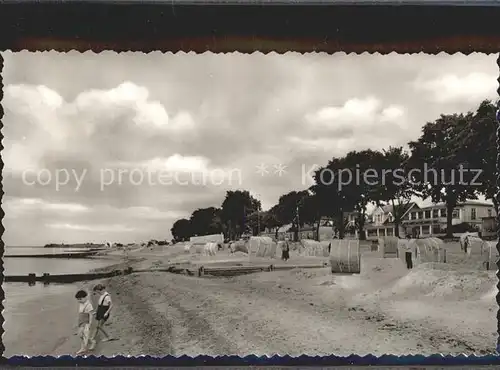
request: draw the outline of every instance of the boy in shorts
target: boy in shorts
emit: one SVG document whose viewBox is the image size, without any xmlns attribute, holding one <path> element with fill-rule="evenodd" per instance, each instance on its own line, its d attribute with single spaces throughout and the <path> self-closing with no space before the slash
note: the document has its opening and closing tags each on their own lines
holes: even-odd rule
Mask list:
<svg viewBox="0 0 500 370">
<path fill-rule="evenodd" d="M 110 294 L 106 291 L 105 287 L 101 284 L 97 284 L 93 289 L 95 293 L 99 294 L 98 304 L 95 316 L 97 323 L 96 329 L 93 336 L 95 339 L 95 337 L 99 331 L 104 335 L 104 339 L 101 341 L 105 342 L 111 340 L 110 336 L 106 332 L 103 328 L 104 325 L 109 318 L 110 312 L 112 308 L 112 303 Z"/>
<path fill-rule="evenodd" d="M 81 349 L 75 354 L 80 355 L 84 354 L 88 352 L 90 348 L 95 346 L 93 338 L 91 338 L 91 329 L 94 319 L 94 312 L 92 304 L 88 298 L 87 292 L 81 290 L 76 293 L 75 297 L 79 303 L 78 316 L 78 334 L 81 340 Z"/>
</svg>

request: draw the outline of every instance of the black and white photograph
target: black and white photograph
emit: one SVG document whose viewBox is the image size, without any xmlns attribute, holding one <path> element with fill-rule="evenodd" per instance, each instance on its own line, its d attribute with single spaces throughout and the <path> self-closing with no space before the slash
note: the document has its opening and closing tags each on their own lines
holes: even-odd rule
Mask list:
<svg viewBox="0 0 500 370">
<path fill-rule="evenodd" d="M 236 53 L 44 52 L 3 52 L 3 194 L 4 292 L 4 356 L 117 356 L 277 355 L 285 356 L 451 354 L 483 355 L 495 353 L 497 338 L 497 258 L 496 149 L 498 68 L 495 54 L 416 54 Z"/>
</svg>

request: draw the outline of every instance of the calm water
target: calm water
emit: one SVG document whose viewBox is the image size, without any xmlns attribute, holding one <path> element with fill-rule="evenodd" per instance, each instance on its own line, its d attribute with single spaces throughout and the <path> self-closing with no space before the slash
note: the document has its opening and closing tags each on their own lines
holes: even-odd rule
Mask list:
<svg viewBox="0 0 500 370">
<path fill-rule="evenodd" d="M 81 287 L 81 283 L 69 284 L 52 284 L 45 286 L 40 283 L 30 287 L 27 283 L 4 283 L 2 287 L 5 293 L 4 308 L 3 314 L 5 319 L 4 328 L 6 332 L 4 336 L 4 343 L 15 342 L 18 337 L 33 329 L 26 319 L 36 311 L 40 314 L 43 311 L 48 312 L 53 309 L 55 305 L 63 305 L 73 308 L 75 292 Z M 117 263 L 117 261 L 108 259 L 76 259 L 32 258 L 4 258 L 4 275 L 23 275 L 31 273 L 41 274 L 46 272 L 52 274 L 77 273 L 84 273 L 96 268 L 103 267 Z M 35 248 L 5 247 L 5 254 L 35 254 L 51 252 L 51 249 L 43 248 Z M 64 250 L 56 248 L 57 253 Z"/>
<path fill-rule="evenodd" d="M 84 273 L 96 268 L 104 267 L 116 263 L 116 260 L 104 259 L 70 259 L 48 258 L 4 258 L 4 275 L 26 275 L 30 273 L 34 273 L 38 275 L 45 273 L 55 274 L 76 273 Z M 26 283 L 4 283 L 3 288 L 5 292 L 6 301 L 4 305 L 7 310 L 17 305 L 32 299 L 47 295 L 57 294 L 76 290 L 74 285 L 62 285 L 52 284 L 45 286 L 39 283 L 31 287 Z M 44 248 L 33 248 L 5 247 L 5 254 L 31 254 L 46 253 L 52 249 Z M 59 253 L 63 250 L 59 248 Z"/>
<path fill-rule="evenodd" d="M 34 335 L 38 338 L 43 335 L 45 328 L 40 321 L 54 320 L 54 315 L 61 315 L 61 307 L 66 312 L 72 312 L 76 310 L 74 294 L 80 287 L 75 284 L 51 284 L 47 286 L 38 283 L 33 286 L 21 283 L 4 283 L 2 287 L 5 293 L 5 300 L 3 301 L 4 309 L 2 313 L 5 320 L 3 327 L 5 331 L 2 339 L 6 349 L 6 353 L 10 355 L 26 353 L 29 349 L 29 345 L 26 345 L 23 338 L 30 338 Z M 64 321 L 59 324 L 63 325 L 68 332 L 73 329 Z M 61 320 L 67 320 L 67 317 L 62 317 Z"/>
<path fill-rule="evenodd" d="M 116 262 L 105 259 L 70 259 L 48 258 L 3 258 L 4 268 L 4 275 L 26 275 L 30 273 L 40 274 L 47 273 L 53 274 L 74 273 L 84 273 L 93 269 L 107 266 Z M 61 253 L 65 250 L 61 248 L 48 248 L 34 247 L 30 248 L 18 247 L 6 247 L 4 255 L 18 255 L 56 253 Z"/>
</svg>

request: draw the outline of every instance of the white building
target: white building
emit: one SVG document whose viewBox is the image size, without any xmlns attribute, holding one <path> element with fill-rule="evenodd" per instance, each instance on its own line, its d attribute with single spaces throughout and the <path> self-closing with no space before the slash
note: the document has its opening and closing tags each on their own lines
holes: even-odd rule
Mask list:
<svg viewBox="0 0 500 370">
<path fill-rule="evenodd" d="M 399 236 L 411 235 L 412 237 L 438 235 L 445 233 L 447 222 L 447 211 L 445 203 L 440 203 L 426 207 L 420 207 L 415 203 L 409 203 L 403 215 L 403 219 L 400 226 Z M 462 224 L 466 223 L 481 232 L 482 227 L 483 217 L 489 217 L 497 215 L 492 203 L 471 200 L 461 203 L 453 210 L 452 217 L 452 225 Z M 392 206 L 388 205 L 381 207 L 377 207 L 371 214 L 366 229 L 368 239 L 375 239 L 379 237 L 395 235 L 395 231 L 394 218 Z"/>
</svg>

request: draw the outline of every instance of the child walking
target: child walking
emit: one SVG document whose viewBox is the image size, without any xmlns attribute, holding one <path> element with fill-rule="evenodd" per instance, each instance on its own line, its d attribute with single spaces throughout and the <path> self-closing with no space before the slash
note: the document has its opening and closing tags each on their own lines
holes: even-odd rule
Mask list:
<svg viewBox="0 0 500 370">
<path fill-rule="evenodd" d="M 110 294 L 106 291 L 105 287 L 101 284 L 97 284 L 93 289 L 95 293 L 99 294 L 98 304 L 95 316 L 97 323 L 96 329 L 93 336 L 94 340 L 98 332 L 101 332 L 104 336 L 103 343 L 112 339 L 110 337 L 103 328 L 104 325 L 109 318 L 112 307 L 112 303 Z"/>
<path fill-rule="evenodd" d="M 91 338 L 91 329 L 93 322 L 93 316 L 94 312 L 92 304 L 88 298 L 88 294 L 83 290 L 81 290 L 76 293 L 75 297 L 79 303 L 78 318 L 78 334 L 81 340 L 81 347 L 77 354 L 77 355 L 81 355 L 87 353 L 91 347 L 95 346 L 93 338 Z"/>
</svg>

